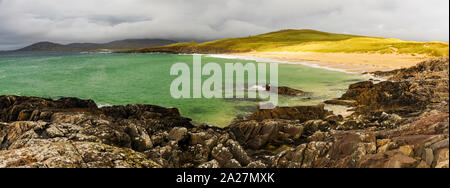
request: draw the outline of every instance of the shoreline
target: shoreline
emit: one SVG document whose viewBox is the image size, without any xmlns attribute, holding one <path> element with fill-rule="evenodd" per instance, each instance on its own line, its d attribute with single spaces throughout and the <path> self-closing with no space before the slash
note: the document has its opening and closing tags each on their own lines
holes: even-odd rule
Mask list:
<svg viewBox="0 0 450 188">
<path fill-rule="evenodd" d="M 290 61 L 273 58 L 265 58 L 253 56 L 249 56 L 237 54 L 201 54 L 210 57 L 216 58 L 231 59 L 236 59 L 249 60 L 263 62 L 268 62 L 281 64 L 285 64 L 302 65 L 314 68 L 323 69 L 353 74 L 358 74 L 358 72 L 349 72 L 348 70 L 335 68 L 324 66 L 312 61 Z"/>
<path fill-rule="evenodd" d="M 381 71 L 391 71 L 393 70 L 412 67 L 425 60 L 432 59 L 431 57 L 423 56 L 418 56 L 395 54 L 373 54 L 365 53 L 367 54 L 351 53 L 329 53 L 307 52 L 251 52 L 247 53 L 218 54 L 216 57 L 233 57 L 241 59 L 262 60 L 273 61 L 281 63 L 300 64 L 313 67 L 350 73 L 367 73 Z"/>
<path fill-rule="evenodd" d="M 340 100 L 355 100 L 353 115 L 346 117 L 335 115 L 323 105 L 276 108 L 272 110 L 260 110 L 223 128 L 214 127 L 207 124 L 197 125 L 192 124 L 192 119 L 182 116 L 178 109 L 142 104 L 99 108 L 94 101 L 75 98 L 63 98 L 56 100 L 34 97 L 0 96 L 0 143 L 0 168 L 88 168 L 264 168 L 448 168 L 448 117 L 448 57 L 424 62 L 409 69 L 385 74 L 391 78 L 385 83 L 360 82 L 352 85 Z M 84 159 L 78 156 L 89 156 Z"/>
</svg>

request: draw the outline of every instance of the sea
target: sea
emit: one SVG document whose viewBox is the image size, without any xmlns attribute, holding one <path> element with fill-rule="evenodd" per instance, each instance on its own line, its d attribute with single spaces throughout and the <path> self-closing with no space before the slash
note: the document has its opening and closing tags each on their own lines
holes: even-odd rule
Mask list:
<svg viewBox="0 0 450 188">
<path fill-rule="evenodd" d="M 171 67 L 177 63 L 185 63 L 191 67 L 193 63 L 193 55 L 185 54 L 181 55 L 167 54 L 137 54 L 103 53 L 63 52 L 0 52 L 0 95 L 35 96 L 56 99 L 64 97 L 75 97 L 83 99 L 92 99 L 100 106 L 136 104 L 149 104 L 172 108 L 178 108 L 183 116 L 191 118 L 195 124 L 206 123 L 213 126 L 224 127 L 228 125 L 237 117 L 242 117 L 255 111 L 258 107 L 260 101 L 252 99 L 227 99 L 221 98 L 175 99 L 170 92 L 171 83 L 178 77 L 170 75 Z M 292 63 L 286 63 L 269 60 L 261 60 L 235 57 L 235 58 L 205 55 L 201 57 L 204 63 L 213 62 L 223 66 L 227 63 L 278 63 L 278 86 L 285 86 L 312 93 L 311 95 L 298 97 L 280 96 L 279 101 L 279 106 L 318 105 L 328 99 L 340 97 L 346 90 L 350 84 L 365 80 L 363 75 L 313 66 L 304 62 Z M 208 76 L 203 76 L 202 81 L 207 80 Z"/>
</svg>

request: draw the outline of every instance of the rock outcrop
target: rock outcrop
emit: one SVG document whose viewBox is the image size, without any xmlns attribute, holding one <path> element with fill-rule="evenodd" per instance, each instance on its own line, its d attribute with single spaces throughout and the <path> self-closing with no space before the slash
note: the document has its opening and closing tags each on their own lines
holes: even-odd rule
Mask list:
<svg viewBox="0 0 450 188">
<path fill-rule="evenodd" d="M 294 120 L 298 120 L 302 122 L 315 119 L 323 119 L 329 115 L 333 114 L 332 113 L 324 109 L 324 105 L 319 105 L 315 106 L 309 106 L 287 107 L 276 107 L 275 109 L 269 110 L 259 110 L 251 115 L 248 120 L 255 120 L 260 121 L 268 119 L 277 119 Z"/>
<path fill-rule="evenodd" d="M 296 89 L 284 86 L 278 86 L 278 93 L 279 95 L 294 96 L 310 96 L 313 94 L 311 93 Z M 271 91 L 271 87 L 270 85 L 266 85 L 266 91 Z"/>
<path fill-rule="evenodd" d="M 133 105 L 98 108 L 93 101 L 70 98 L 55 100 L 32 97 L 0 96 L 0 168 L 24 167 L 39 168 L 201 168 L 449 168 L 449 139 L 448 72 L 449 60 L 446 58 L 427 61 L 409 69 L 374 74 L 386 77 L 387 81 L 379 83 L 363 82 L 351 85 L 349 89 L 339 100 L 352 101 L 345 104 L 352 106 L 355 113 L 348 117 L 337 116 L 324 109 L 323 105 L 304 107 L 286 107 L 269 110 L 259 110 L 244 120 L 237 121 L 225 128 L 218 128 L 205 125 L 192 125 L 190 119 L 182 117 L 178 110 L 149 105 Z"/>
</svg>

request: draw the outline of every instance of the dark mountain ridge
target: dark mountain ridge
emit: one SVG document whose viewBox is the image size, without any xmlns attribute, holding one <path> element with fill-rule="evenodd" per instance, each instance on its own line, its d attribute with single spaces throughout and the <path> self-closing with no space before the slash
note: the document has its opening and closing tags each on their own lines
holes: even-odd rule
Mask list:
<svg viewBox="0 0 450 188">
<path fill-rule="evenodd" d="M 177 41 L 161 39 L 128 39 L 124 40 L 113 41 L 106 43 L 73 43 L 65 45 L 46 41 L 44 42 L 39 42 L 23 48 L 16 50 L 17 51 L 86 51 L 101 50 L 105 49 L 112 50 L 137 49 L 152 47 L 162 46 L 177 43 Z"/>
</svg>

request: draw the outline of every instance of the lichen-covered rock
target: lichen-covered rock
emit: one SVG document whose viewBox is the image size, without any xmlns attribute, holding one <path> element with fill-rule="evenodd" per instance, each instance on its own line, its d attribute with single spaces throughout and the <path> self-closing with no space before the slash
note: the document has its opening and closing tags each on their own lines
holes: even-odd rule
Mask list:
<svg viewBox="0 0 450 188">
<path fill-rule="evenodd" d="M 82 142 L 71 142 L 66 140 L 58 139 L 45 140 L 33 139 L 21 148 L 8 150 L 0 151 L 0 168 L 160 168 L 161 166 L 146 158 L 143 154 L 127 149 L 119 148 L 96 143 Z"/>
<path fill-rule="evenodd" d="M 140 152 L 148 150 L 152 148 L 153 146 L 153 144 L 151 138 L 148 134 L 146 130 L 142 127 L 137 126 L 133 124 L 131 124 L 127 127 L 126 131 L 130 137 L 132 146 L 133 149 L 134 147 L 136 151 L 140 151 Z"/>
<path fill-rule="evenodd" d="M 310 142 L 314 142 L 325 141 L 330 137 L 329 133 L 325 132 L 318 131 L 316 132 L 312 135 L 307 138 L 308 141 Z"/>
<path fill-rule="evenodd" d="M 200 165 L 198 168 L 220 168 L 220 165 L 218 161 L 217 160 L 214 160 L 207 162 Z"/>
<path fill-rule="evenodd" d="M 246 168 L 258 169 L 267 168 L 267 165 L 265 164 L 261 161 L 256 161 L 252 162 L 249 164 L 248 165 Z"/>
<path fill-rule="evenodd" d="M 235 159 L 232 157 L 234 157 L 232 151 L 231 153 L 230 149 L 221 144 L 220 144 L 214 148 L 211 153 L 213 158 L 218 161 L 218 162 L 222 168 L 240 168 L 242 167 L 240 163 Z"/>
<path fill-rule="evenodd" d="M 316 168 L 321 166 L 324 162 L 329 160 L 327 156 L 331 145 L 331 143 L 321 142 L 311 142 L 308 144 L 303 144 L 292 150 L 286 151 L 278 155 L 274 162 L 274 166 L 278 168 Z"/>
<path fill-rule="evenodd" d="M 230 139 L 225 143 L 229 149 L 235 159 L 243 166 L 247 166 L 251 161 L 251 159 L 245 151 L 240 145 L 238 142 Z"/>
</svg>

